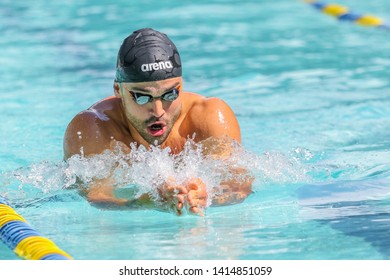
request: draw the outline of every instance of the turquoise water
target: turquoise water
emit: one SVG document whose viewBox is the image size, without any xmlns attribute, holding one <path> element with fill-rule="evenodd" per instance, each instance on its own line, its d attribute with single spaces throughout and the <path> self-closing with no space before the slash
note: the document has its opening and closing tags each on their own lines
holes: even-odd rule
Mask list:
<svg viewBox="0 0 390 280">
<path fill-rule="evenodd" d="M 0 135 L 0 192 L 33 227 L 77 259 L 390 259 L 390 85 L 389 78 L 390 56 L 390 32 L 338 21 L 321 13 L 300 1 L 169 1 L 94 1 L 90 0 L 66 1 L 4 1 L 0 2 L 0 74 L 1 78 Z M 236 113 L 241 126 L 243 145 L 247 152 L 240 151 L 237 161 L 251 169 L 256 176 L 253 195 L 240 205 L 209 208 L 203 218 L 187 215 L 180 217 L 155 211 L 102 211 L 91 206 L 68 187 L 76 175 L 87 177 L 95 170 L 104 170 L 110 159 L 119 160 L 121 155 L 113 155 L 87 162 L 77 159 L 70 163 L 62 162 L 62 139 L 66 126 L 73 116 L 98 100 L 111 94 L 117 50 L 124 37 L 134 30 L 147 26 L 158 29 L 168 34 L 179 48 L 183 60 L 184 89 L 210 96 L 218 96 L 228 102 Z M 361 13 L 369 13 L 390 21 L 390 4 L 384 0 L 372 1 L 343 0 L 337 2 Z M 209 176 L 202 168 L 205 163 L 194 155 L 187 155 L 193 166 L 182 166 L 184 171 Z M 137 170 L 152 168 L 139 176 L 148 181 L 156 174 L 167 172 L 163 164 L 150 167 L 140 162 Z M 167 163 L 163 150 L 142 154 L 146 158 L 156 158 L 156 163 Z M 5 245 L 0 244 L 0 259 L 19 259 Z"/>
</svg>

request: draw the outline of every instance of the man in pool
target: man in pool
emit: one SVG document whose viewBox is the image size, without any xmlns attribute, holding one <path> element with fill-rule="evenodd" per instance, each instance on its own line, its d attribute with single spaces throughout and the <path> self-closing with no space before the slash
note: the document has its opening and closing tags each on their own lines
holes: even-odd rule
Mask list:
<svg viewBox="0 0 390 280">
<path fill-rule="evenodd" d="M 182 151 L 187 140 L 191 138 L 197 143 L 201 143 L 205 155 L 222 158 L 228 157 L 234 142 L 240 143 L 241 139 L 239 124 L 231 108 L 223 101 L 217 98 L 208 98 L 183 90 L 182 69 L 181 60 L 177 49 L 173 43 L 165 34 L 149 28 L 135 31 L 123 41 L 117 57 L 116 76 L 113 87 L 114 95 L 99 101 L 88 109 L 77 114 L 67 127 L 64 139 L 64 156 L 66 160 L 76 154 L 91 156 L 99 154 L 108 149 L 112 150 L 119 145 L 125 151 L 130 152 L 130 143 L 149 148 L 153 145 L 158 145 L 163 149 L 169 147 L 176 154 Z M 113 177 L 93 181 L 83 192 L 89 202 L 97 206 L 124 208 L 147 207 L 170 211 L 180 215 L 185 208 L 189 213 L 202 215 L 207 203 L 208 194 L 204 182 L 199 178 L 188 178 L 185 184 L 176 184 L 174 178 L 159 187 L 158 192 L 161 198 L 155 202 L 148 193 L 134 199 L 116 198 L 114 190 L 115 181 Z M 243 169 L 232 167 L 228 172 L 245 176 L 245 180 L 232 179 L 220 183 L 222 192 L 213 196 L 211 205 L 223 205 L 240 203 L 251 193 L 252 177 Z"/>
</svg>

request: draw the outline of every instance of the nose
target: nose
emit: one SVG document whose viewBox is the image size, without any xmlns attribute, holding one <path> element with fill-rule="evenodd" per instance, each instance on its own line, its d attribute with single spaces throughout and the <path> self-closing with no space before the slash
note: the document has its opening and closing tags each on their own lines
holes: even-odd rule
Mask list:
<svg viewBox="0 0 390 280">
<path fill-rule="evenodd" d="M 151 114 L 155 117 L 160 117 L 165 114 L 165 110 L 164 110 L 162 101 L 160 99 L 156 99 L 151 102 L 152 105 L 151 110 Z"/>
</svg>

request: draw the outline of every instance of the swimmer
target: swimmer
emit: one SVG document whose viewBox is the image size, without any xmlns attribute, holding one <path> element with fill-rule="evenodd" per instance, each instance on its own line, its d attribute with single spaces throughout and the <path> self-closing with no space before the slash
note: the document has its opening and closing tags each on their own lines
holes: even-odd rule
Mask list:
<svg viewBox="0 0 390 280">
<path fill-rule="evenodd" d="M 181 59 L 176 46 L 165 34 L 150 28 L 144 28 L 134 32 L 123 41 L 118 53 L 116 68 L 116 77 L 113 84 L 114 95 L 99 101 L 73 118 L 67 127 L 64 138 L 64 158 L 69 159 L 72 155 L 81 154 L 87 157 L 102 153 L 106 150 L 112 150 L 119 145 L 123 151 L 130 152 L 131 142 L 138 147 L 142 145 L 148 149 L 156 144 L 163 149 L 169 147 L 173 154 L 181 153 L 188 138 L 202 144 L 204 154 L 222 159 L 228 157 L 234 142 L 241 144 L 241 136 L 238 122 L 231 108 L 219 98 L 207 98 L 195 93 L 184 91 L 183 86 Z M 155 201 L 146 193 L 135 199 L 115 198 L 115 180 L 112 176 L 104 179 L 96 179 L 83 191 L 87 201 L 96 206 L 121 208 L 152 208 L 165 211 L 172 211 L 179 215 L 186 209 L 189 213 L 203 215 L 207 204 L 208 193 L 204 182 L 199 178 L 189 178 L 185 183 L 177 184 L 174 177 L 158 187 L 159 201 Z M 243 169 L 233 167 L 227 171 L 246 180 L 230 179 L 221 183 L 222 192 L 212 197 L 211 206 L 240 203 L 251 193 L 252 177 Z"/>
</svg>

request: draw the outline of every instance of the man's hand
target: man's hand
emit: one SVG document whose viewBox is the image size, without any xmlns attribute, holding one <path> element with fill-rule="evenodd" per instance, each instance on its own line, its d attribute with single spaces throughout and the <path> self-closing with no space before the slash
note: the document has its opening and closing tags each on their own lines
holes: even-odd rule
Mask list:
<svg viewBox="0 0 390 280">
<path fill-rule="evenodd" d="M 168 210 L 172 211 L 178 215 L 182 215 L 182 210 L 185 203 L 185 199 L 188 192 L 186 188 L 184 186 L 176 185 L 171 181 L 169 181 L 163 186 L 158 189 L 159 194 L 163 204 Z"/>
<path fill-rule="evenodd" d="M 174 181 L 167 182 L 165 186 L 159 189 L 159 193 L 161 198 L 163 199 L 163 203 L 165 203 L 169 210 L 173 210 L 177 215 L 181 215 L 183 212 L 183 208 L 188 210 L 190 213 L 202 216 L 204 215 L 204 210 L 207 205 L 207 194 L 206 187 L 202 180 L 198 178 L 189 180 L 182 185 L 176 185 Z"/>
<path fill-rule="evenodd" d="M 188 209 L 191 213 L 201 215 L 199 216 L 204 216 L 204 210 L 207 206 L 207 200 L 208 196 L 205 184 L 202 180 L 198 178 L 195 178 L 188 181 L 187 188 L 188 192 L 187 197 L 187 201 Z"/>
</svg>

